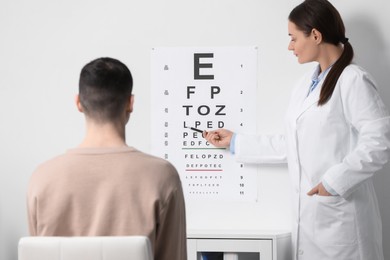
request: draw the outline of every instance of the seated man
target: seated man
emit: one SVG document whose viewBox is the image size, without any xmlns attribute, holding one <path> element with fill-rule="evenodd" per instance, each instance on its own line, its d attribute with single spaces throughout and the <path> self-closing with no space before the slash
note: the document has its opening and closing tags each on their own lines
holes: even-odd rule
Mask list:
<svg viewBox="0 0 390 260">
<path fill-rule="evenodd" d="M 110 58 L 99 58 L 87 64 L 81 71 L 79 85 L 79 94 L 76 98 L 76 104 L 79 111 L 84 113 L 86 121 L 86 136 L 79 146 L 40 165 L 31 177 L 28 189 L 27 199 L 30 234 L 34 236 L 115 236 L 144 235 L 150 237 L 155 259 L 162 260 L 187 260 L 185 206 L 182 188 L 178 173 L 172 164 L 162 159 L 146 154 L 126 145 L 125 127 L 133 110 L 134 97 L 132 93 L 133 80 L 129 69 L 120 61 Z"/>
</svg>

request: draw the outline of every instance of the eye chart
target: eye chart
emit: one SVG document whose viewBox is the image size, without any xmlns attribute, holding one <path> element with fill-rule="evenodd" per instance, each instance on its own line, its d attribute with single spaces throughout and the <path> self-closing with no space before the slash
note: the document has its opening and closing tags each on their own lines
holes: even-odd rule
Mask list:
<svg viewBox="0 0 390 260">
<path fill-rule="evenodd" d="M 153 48 L 151 54 L 151 153 L 168 160 L 175 166 L 179 173 L 182 183 L 186 199 L 204 199 L 252 201 L 257 200 L 257 167 L 236 162 L 228 149 L 214 147 L 203 138 L 201 131 L 208 131 L 220 128 L 228 129 L 234 132 L 255 134 L 256 130 L 256 97 L 257 75 L 257 47 L 225 47 L 211 48 L 201 47 L 197 48 L 184 47 L 180 48 Z"/>
</svg>

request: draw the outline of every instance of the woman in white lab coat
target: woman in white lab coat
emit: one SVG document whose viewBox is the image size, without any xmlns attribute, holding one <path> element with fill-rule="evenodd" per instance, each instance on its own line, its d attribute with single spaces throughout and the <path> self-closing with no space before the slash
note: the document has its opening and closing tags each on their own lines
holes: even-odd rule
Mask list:
<svg viewBox="0 0 390 260">
<path fill-rule="evenodd" d="M 372 179 L 373 175 L 388 162 L 390 142 L 390 120 L 388 111 L 379 96 L 372 78 L 365 70 L 351 63 L 353 56 L 353 49 L 345 35 L 345 27 L 338 12 L 327 0 L 307 0 L 295 7 L 289 15 L 288 30 L 291 40 L 288 47 L 297 57 L 299 63 L 318 62 L 318 66 L 299 81 L 292 95 L 286 116 L 286 135 L 264 135 L 252 136 L 237 134 L 225 129 L 221 129 L 204 133 L 205 138 L 214 145 L 220 147 L 230 147 L 238 161 L 253 163 L 279 163 L 287 161 L 291 180 L 293 195 L 293 221 L 292 234 L 294 259 L 307 260 L 383 260 L 381 220 Z"/>
</svg>

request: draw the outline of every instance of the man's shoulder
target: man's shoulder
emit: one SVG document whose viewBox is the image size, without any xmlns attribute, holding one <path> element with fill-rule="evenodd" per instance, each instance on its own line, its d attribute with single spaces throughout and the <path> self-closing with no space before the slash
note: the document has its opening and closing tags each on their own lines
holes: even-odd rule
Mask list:
<svg viewBox="0 0 390 260">
<path fill-rule="evenodd" d="M 96 171 L 101 173 L 110 168 L 110 177 L 117 176 L 131 178 L 142 178 L 147 180 L 161 182 L 179 182 L 179 177 L 178 173 L 174 165 L 166 160 L 148 153 L 143 152 L 134 148 L 130 147 L 121 149 L 71 149 L 64 153 L 51 158 L 45 161 L 39 165 L 32 174 L 31 178 L 41 183 L 55 181 L 59 178 L 74 176 L 75 177 L 86 172 Z"/>
<path fill-rule="evenodd" d="M 164 159 L 150 154 L 139 151 L 137 151 L 138 153 L 139 161 L 138 162 L 142 164 L 145 170 L 150 170 L 153 172 L 157 171 L 161 174 L 163 174 L 171 176 L 178 176 L 177 170 L 176 169 L 174 165 L 167 160 Z"/>
<path fill-rule="evenodd" d="M 39 190 L 43 187 L 50 185 L 50 183 L 58 178 L 57 172 L 63 168 L 66 163 L 63 162 L 67 159 L 65 159 L 65 154 L 62 154 L 55 156 L 39 164 L 32 173 L 29 180 L 29 190 L 35 190 L 35 191 Z"/>
<path fill-rule="evenodd" d="M 132 173 L 140 174 L 138 178 L 143 180 L 144 186 L 146 190 L 153 191 L 151 190 L 158 191 L 160 197 L 168 198 L 172 192 L 176 192 L 181 189 L 181 182 L 180 177 L 177 170 L 173 164 L 169 161 L 151 154 L 135 150 L 127 162 Z M 165 192 L 165 195 L 160 194 Z"/>
<path fill-rule="evenodd" d="M 66 159 L 66 153 L 61 154 L 57 155 L 56 155 L 50 158 L 45 161 L 42 162 L 37 166 L 35 171 L 33 172 L 41 172 L 48 168 L 54 167 L 54 166 L 58 164 L 61 165 Z"/>
</svg>

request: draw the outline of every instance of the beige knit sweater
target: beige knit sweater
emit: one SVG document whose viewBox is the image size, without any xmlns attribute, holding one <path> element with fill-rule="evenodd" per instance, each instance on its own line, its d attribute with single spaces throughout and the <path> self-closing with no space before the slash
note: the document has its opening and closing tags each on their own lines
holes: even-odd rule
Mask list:
<svg viewBox="0 0 390 260">
<path fill-rule="evenodd" d="M 181 184 L 177 171 L 169 162 L 156 157 L 151 156 L 129 147 L 109 148 L 73 149 L 62 155 L 48 161 L 39 166 L 31 177 L 28 189 L 27 200 L 30 234 L 36 236 L 111 236 L 144 235 L 149 237 L 154 251 L 155 259 L 162 260 L 182 260 L 187 259 L 186 246 L 186 231 L 185 206 Z"/>
</svg>

